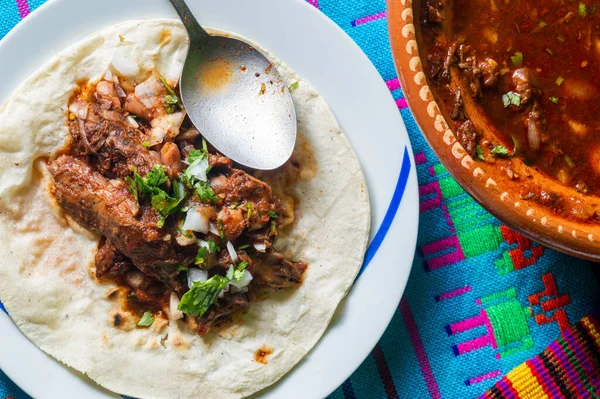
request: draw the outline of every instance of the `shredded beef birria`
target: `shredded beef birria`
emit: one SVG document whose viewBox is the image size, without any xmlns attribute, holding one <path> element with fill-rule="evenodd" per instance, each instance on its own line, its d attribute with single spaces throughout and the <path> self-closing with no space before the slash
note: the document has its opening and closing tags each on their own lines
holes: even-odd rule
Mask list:
<svg viewBox="0 0 600 399">
<path fill-rule="evenodd" d="M 95 259 L 97 277 L 117 282 L 129 291 L 128 300 L 140 315 L 146 311 L 170 315 L 171 319 L 192 318 L 198 334 L 205 335 L 218 325 L 231 321 L 233 313 L 245 311 L 262 288 L 283 289 L 298 285 L 307 267 L 305 263 L 290 260 L 274 250 L 273 243 L 282 225 L 284 208 L 266 183 L 233 166 L 232 162 L 209 147 L 187 118 L 177 95 L 165 80 L 155 73 L 143 82 L 135 85 L 108 72 L 97 84 L 85 84 L 69 105 L 69 129 L 72 139 L 68 148 L 47 166 L 53 180 L 51 190 L 64 212 L 80 225 L 102 236 Z M 177 309 L 169 308 L 169 299 L 174 291 L 179 302 Z"/>
</svg>

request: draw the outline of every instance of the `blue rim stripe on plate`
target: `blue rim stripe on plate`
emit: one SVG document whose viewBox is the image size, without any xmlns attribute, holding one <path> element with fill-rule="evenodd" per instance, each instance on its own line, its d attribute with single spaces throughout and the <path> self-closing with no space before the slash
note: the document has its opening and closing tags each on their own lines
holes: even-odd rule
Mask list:
<svg viewBox="0 0 600 399">
<path fill-rule="evenodd" d="M 1 309 L 4 313 L 8 314 L 8 313 L 2 303 L 1 301 L 0 303 L 0 311 Z"/>
<path fill-rule="evenodd" d="M 389 230 L 396 215 L 403 197 L 410 173 L 412 167 L 407 146 L 405 147 L 402 165 L 396 187 L 390 204 L 383 220 L 372 241 L 366 251 L 363 264 L 356 278 L 357 280 L 361 275 L 368 266 L 383 242 Z"/>
</svg>

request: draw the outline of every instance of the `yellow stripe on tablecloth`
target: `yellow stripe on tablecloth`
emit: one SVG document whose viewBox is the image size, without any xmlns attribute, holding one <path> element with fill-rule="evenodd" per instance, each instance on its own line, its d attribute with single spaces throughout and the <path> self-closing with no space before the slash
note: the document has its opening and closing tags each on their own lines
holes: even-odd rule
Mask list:
<svg viewBox="0 0 600 399">
<path fill-rule="evenodd" d="M 597 347 L 600 348 L 600 334 L 595 327 L 593 323 L 591 323 L 589 317 L 584 317 L 581 321 L 588 331 L 593 338 Z"/>
<path fill-rule="evenodd" d="M 521 398 L 550 399 L 538 382 L 536 377 L 535 377 L 526 363 L 523 363 L 512 371 L 508 373 L 506 377 L 511 381 L 512 386 Z"/>
</svg>

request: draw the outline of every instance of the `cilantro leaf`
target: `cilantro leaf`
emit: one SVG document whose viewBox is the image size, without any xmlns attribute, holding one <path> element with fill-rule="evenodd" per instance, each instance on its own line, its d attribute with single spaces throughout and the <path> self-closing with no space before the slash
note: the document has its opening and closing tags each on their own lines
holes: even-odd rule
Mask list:
<svg viewBox="0 0 600 399">
<path fill-rule="evenodd" d="M 182 265 L 178 265 L 180 266 L 177 266 L 177 270 L 180 271 L 187 271 L 190 269 L 187 267 Z"/>
<path fill-rule="evenodd" d="M 491 153 L 497 157 L 502 158 L 511 158 L 515 155 L 516 151 L 516 147 L 515 145 L 515 149 L 512 153 L 504 146 L 500 145 L 496 145 L 491 149 Z"/>
<path fill-rule="evenodd" d="M 507 148 L 503 146 L 499 145 L 495 146 L 494 146 L 491 151 L 493 155 L 508 155 L 509 152 Z"/>
<path fill-rule="evenodd" d="M 238 281 L 240 281 L 242 278 L 244 274 L 244 271 L 247 267 L 249 263 L 246 261 L 242 261 L 244 262 L 239 263 L 235 271 L 234 270 L 233 278 Z"/>
<path fill-rule="evenodd" d="M 218 217 L 217 222 L 217 228 L 219 232 L 219 235 L 221 239 L 224 239 L 225 235 L 224 230 L 224 224 L 222 219 Z"/>
<path fill-rule="evenodd" d="M 205 247 L 200 247 L 195 258 L 195 264 L 198 265 L 204 264 L 207 258 L 208 254 L 208 249 Z"/>
<path fill-rule="evenodd" d="M 521 52 L 515 52 L 515 54 L 509 58 L 511 58 L 511 60 L 512 64 L 517 68 L 522 66 L 523 64 L 523 53 Z"/>
<path fill-rule="evenodd" d="M 216 300 L 221 292 L 229 282 L 230 280 L 225 277 L 219 275 L 215 275 L 203 282 L 196 281 L 189 291 L 182 297 L 178 306 L 178 310 L 189 316 L 196 317 L 201 317 Z"/>
<path fill-rule="evenodd" d="M 201 160 L 207 157 L 207 153 L 202 150 L 196 149 L 192 149 L 194 150 L 191 150 L 188 156 L 187 161 L 190 165 L 191 164 L 198 160 Z"/>
<path fill-rule="evenodd" d="M 176 180 L 173 184 L 173 192 L 176 198 L 180 199 L 184 198 L 186 194 L 184 185 L 180 180 Z"/>
<path fill-rule="evenodd" d="M 166 169 L 164 165 L 159 165 L 155 164 L 152 169 L 147 175 L 145 179 L 146 184 L 153 187 L 160 187 L 168 181 L 168 178 L 165 172 Z"/>
<path fill-rule="evenodd" d="M 161 214 L 161 218 L 157 224 L 158 228 L 162 228 L 168 216 L 169 216 L 177 210 L 183 199 L 184 198 L 176 198 L 169 196 L 164 190 L 160 190 L 157 194 L 153 195 L 151 201 L 152 206 Z"/>
<path fill-rule="evenodd" d="M 185 193 L 179 183 L 175 182 L 174 187 L 177 197 L 175 198 L 166 193 L 161 187 L 169 180 L 165 172 L 165 167 L 161 165 L 154 165 L 153 169 L 143 178 L 134 170 L 133 178 L 128 176 L 125 180 L 131 193 L 138 203 L 140 199 L 150 200 L 151 204 L 160 214 L 161 218 L 157 224 L 159 228 L 163 227 L 167 217 L 176 211 L 184 198 Z"/>
<path fill-rule="evenodd" d="M 168 181 L 165 171 L 165 167 L 161 165 L 154 165 L 152 170 L 144 178 L 139 175 L 135 169 L 132 177 L 128 176 L 125 180 L 130 191 L 137 200 L 141 198 L 149 199 L 160 191 L 164 191 L 160 187 Z"/>
<path fill-rule="evenodd" d="M 485 160 L 485 158 L 482 147 L 479 145 L 477 145 L 475 149 L 476 149 L 476 154 L 479 159 L 483 161 Z"/>
<path fill-rule="evenodd" d="M 220 249 L 220 248 L 214 241 L 210 240 L 208 242 L 208 248 L 210 253 L 215 253 L 221 250 Z"/>
<path fill-rule="evenodd" d="M 206 168 L 206 174 L 210 171 L 210 166 L 207 161 L 208 155 L 208 151 L 195 149 L 190 152 L 187 160 L 190 164 L 190 165 L 183 174 L 181 178 L 183 183 L 189 188 L 195 191 L 198 197 L 204 202 L 209 202 L 216 203 L 221 199 L 217 196 L 216 196 L 208 181 L 202 180 L 204 179 L 208 180 L 207 176 L 203 173 L 203 169 Z M 205 167 L 201 165 L 205 163 Z M 202 178 L 198 178 L 199 175 Z"/>
<path fill-rule="evenodd" d="M 171 114 L 175 112 L 178 108 L 183 109 L 183 105 L 174 90 L 169 86 L 164 77 L 160 76 L 158 77 L 169 94 L 165 96 L 163 105 L 167 114 Z"/>
<path fill-rule="evenodd" d="M 291 83 L 288 89 L 290 90 L 290 91 L 295 89 L 299 86 L 299 82 L 298 81 Z"/>
<path fill-rule="evenodd" d="M 279 216 L 276 211 L 272 210 L 268 212 L 269 217 L 273 219 L 278 219 Z"/>
<path fill-rule="evenodd" d="M 147 327 L 151 326 L 154 322 L 155 318 L 151 312 L 145 312 L 142 317 L 137 324 L 137 326 L 143 327 Z"/>
<path fill-rule="evenodd" d="M 510 91 L 505 94 L 502 97 L 503 104 L 505 108 L 510 106 L 512 105 L 518 107 L 521 105 L 521 100 L 520 95 L 511 91 Z"/>
<path fill-rule="evenodd" d="M 580 2 L 578 6 L 578 12 L 579 16 L 580 16 L 584 18 L 586 17 L 588 13 L 587 12 L 587 8 L 585 4 Z"/>
<path fill-rule="evenodd" d="M 129 176 L 128 175 L 125 179 L 128 189 L 136 201 L 137 202 L 139 203 L 139 198 L 138 187 L 136 179 Z"/>
<path fill-rule="evenodd" d="M 197 195 L 202 201 L 215 203 L 219 201 L 220 197 L 216 196 L 214 191 L 208 182 L 198 181 L 193 186 Z"/>
<path fill-rule="evenodd" d="M 172 95 L 168 95 L 166 96 L 165 97 L 165 103 L 169 105 L 176 105 L 178 104 L 178 100 L 177 96 Z"/>
</svg>

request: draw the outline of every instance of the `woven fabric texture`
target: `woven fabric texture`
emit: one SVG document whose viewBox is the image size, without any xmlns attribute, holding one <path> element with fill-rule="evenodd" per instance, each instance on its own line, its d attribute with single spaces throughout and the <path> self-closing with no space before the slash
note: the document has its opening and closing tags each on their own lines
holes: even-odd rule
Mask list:
<svg viewBox="0 0 600 399">
<path fill-rule="evenodd" d="M 574 326 L 563 331 L 558 339 L 552 343 L 539 355 L 527 361 L 510 372 L 499 381 L 481 397 L 482 399 L 535 398 L 600 398 L 600 375 L 598 371 L 600 367 L 600 325 L 597 313 L 586 317 Z"/>
<path fill-rule="evenodd" d="M 406 292 L 385 334 L 358 370 L 332 394 L 331 398 L 474 398 L 482 395 L 497 382 L 501 385 L 530 384 L 521 391 L 507 393 L 498 387 L 485 395 L 503 395 L 507 397 L 540 398 L 554 397 L 553 385 L 544 385 L 549 373 L 542 368 L 549 355 L 556 356 L 557 368 L 571 366 L 584 384 L 598 374 L 597 364 L 584 356 L 598 356 L 590 349 L 577 359 L 560 357 L 553 349 L 568 337 L 573 336 L 577 345 L 591 345 L 578 340 L 578 332 L 587 320 L 598 333 L 597 319 L 589 318 L 570 331 L 569 326 L 576 323 L 600 304 L 600 298 L 596 276 L 597 267 L 585 261 L 569 257 L 539 245 L 513 231 L 489 214 L 461 189 L 439 162 L 423 138 L 407 106 L 394 68 L 390 51 L 384 0 L 305 0 L 340 26 L 367 54 L 387 84 L 406 124 L 413 147 L 420 188 L 420 224 L 417 253 Z M 0 39 L 45 0 L 0 0 Z M 27 397 L 0 371 L 0 399 L 12 396 L 16 399 Z M 562 334 L 562 340 L 554 342 Z"/>
</svg>

